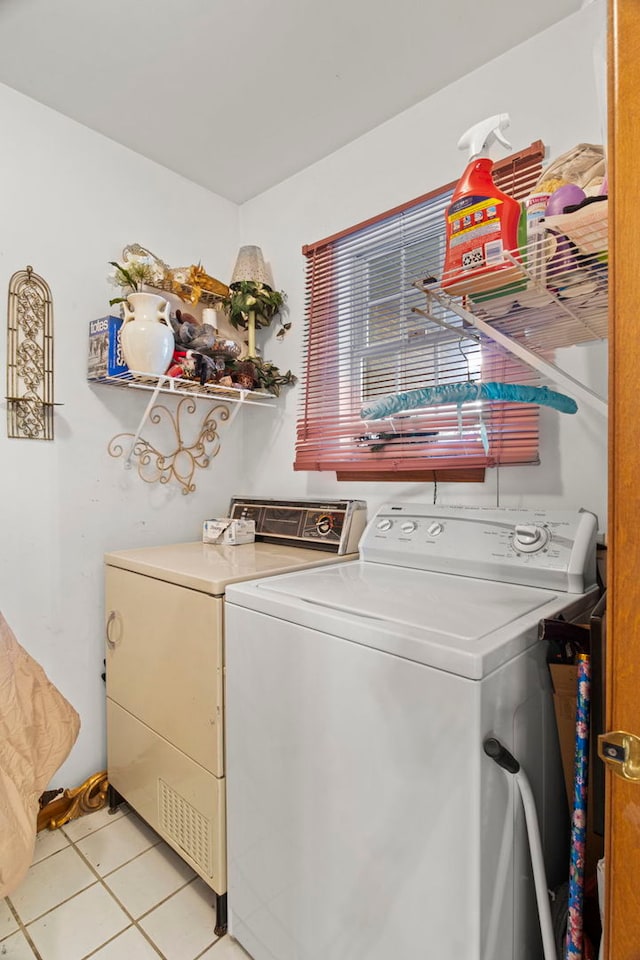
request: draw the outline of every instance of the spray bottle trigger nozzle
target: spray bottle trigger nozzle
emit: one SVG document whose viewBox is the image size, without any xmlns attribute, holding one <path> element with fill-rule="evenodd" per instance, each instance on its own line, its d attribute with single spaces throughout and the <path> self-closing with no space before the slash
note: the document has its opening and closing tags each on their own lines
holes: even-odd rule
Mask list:
<svg viewBox="0 0 640 960">
<path fill-rule="evenodd" d="M 492 116 L 472 126 L 463 134 L 458 142 L 458 149 L 469 150 L 469 160 L 486 155 L 485 152 L 493 137 L 507 148 L 511 146 L 504 136 L 503 129 L 509 126 L 510 120 L 509 114 L 504 113 Z"/>
<path fill-rule="evenodd" d="M 499 127 L 494 129 L 494 135 L 499 142 L 507 149 L 511 149 L 511 144 L 506 138 Z"/>
</svg>

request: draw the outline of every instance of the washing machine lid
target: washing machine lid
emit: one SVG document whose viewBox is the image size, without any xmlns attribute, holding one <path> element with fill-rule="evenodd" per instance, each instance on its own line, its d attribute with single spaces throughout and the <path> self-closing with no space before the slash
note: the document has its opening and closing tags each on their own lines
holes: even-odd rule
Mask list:
<svg viewBox="0 0 640 960">
<path fill-rule="evenodd" d="M 479 679 L 536 642 L 538 621 L 561 611 L 586 606 L 586 599 L 549 590 L 357 561 L 273 578 L 230 588 L 227 595 L 229 601 L 290 621 L 473 679 Z"/>
</svg>

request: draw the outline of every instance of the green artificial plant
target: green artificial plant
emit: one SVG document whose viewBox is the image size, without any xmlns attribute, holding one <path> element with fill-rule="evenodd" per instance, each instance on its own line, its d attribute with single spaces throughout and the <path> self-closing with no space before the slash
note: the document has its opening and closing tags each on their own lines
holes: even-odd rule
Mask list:
<svg viewBox="0 0 640 960">
<path fill-rule="evenodd" d="M 295 385 L 297 378 L 290 369 L 286 373 L 282 373 L 277 366 L 260 358 L 253 358 L 252 361 L 256 369 L 256 376 L 258 383 L 258 389 L 263 389 L 279 397 L 281 387 L 288 385 Z"/>
<path fill-rule="evenodd" d="M 228 312 L 230 322 L 237 329 L 247 329 L 250 315 L 253 314 L 256 328 L 268 327 L 274 318 L 280 318 L 280 328 L 277 334 L 277 339 L 282 339 L 292 324 L 282 322 L 281 316 L 285 308 L 286 295 L 279 291 L 272 290 L 269 286 L 256 281 L 242 280 L 231 285 L 229 297 L 222 300 Z"/>
</svg>

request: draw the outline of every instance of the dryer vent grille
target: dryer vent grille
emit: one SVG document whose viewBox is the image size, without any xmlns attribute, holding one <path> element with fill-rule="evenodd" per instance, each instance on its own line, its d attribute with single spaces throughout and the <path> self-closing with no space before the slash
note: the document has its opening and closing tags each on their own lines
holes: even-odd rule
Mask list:
<svg viewBox="0 0 640 960">
<path fill-rule="evenodd" d="M 165 782 L 159 778 L 158 786 L 159 826 L 165 836 L 173 841 L 209 876 L 213 876 L 212 863 L 212 824 Z"/>
</svg>

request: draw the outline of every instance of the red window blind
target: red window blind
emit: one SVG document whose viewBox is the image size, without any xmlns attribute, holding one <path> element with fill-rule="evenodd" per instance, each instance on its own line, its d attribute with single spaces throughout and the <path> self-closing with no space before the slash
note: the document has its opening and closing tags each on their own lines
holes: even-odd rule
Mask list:
<svg viewBox="0 0 640 960">
<path fill-rule="evenodd" d="M 441 273 L 444 256 L 444 214 L 456 183 L 450 184 L 333 236 L 304 247 L 306 281 L 305 368 L 297 430 L 295 470 L 336 471 L 343 478 L 397 478 L 440 470 L 473 471 L 496 464 L 532 463 L 538 461 L 538 408 L 534 405 L 480 401 L 461 405 L 439 405 L 368 422 L 361 418 L 360 411 L 382 396 L 423 387 L 470 380 L 536 384 L 539 375 L 490 341 L 478 340 L 455 314 L 427 298 L 413 283 Z M 541 142 L 496 164 L 492 175 L 501 189 L 519 200 L 530 192 L 541 171 L 544 147 Z M 429 317 L 435 317 L 455 329 L 448 330 Z"/>
</svg>

